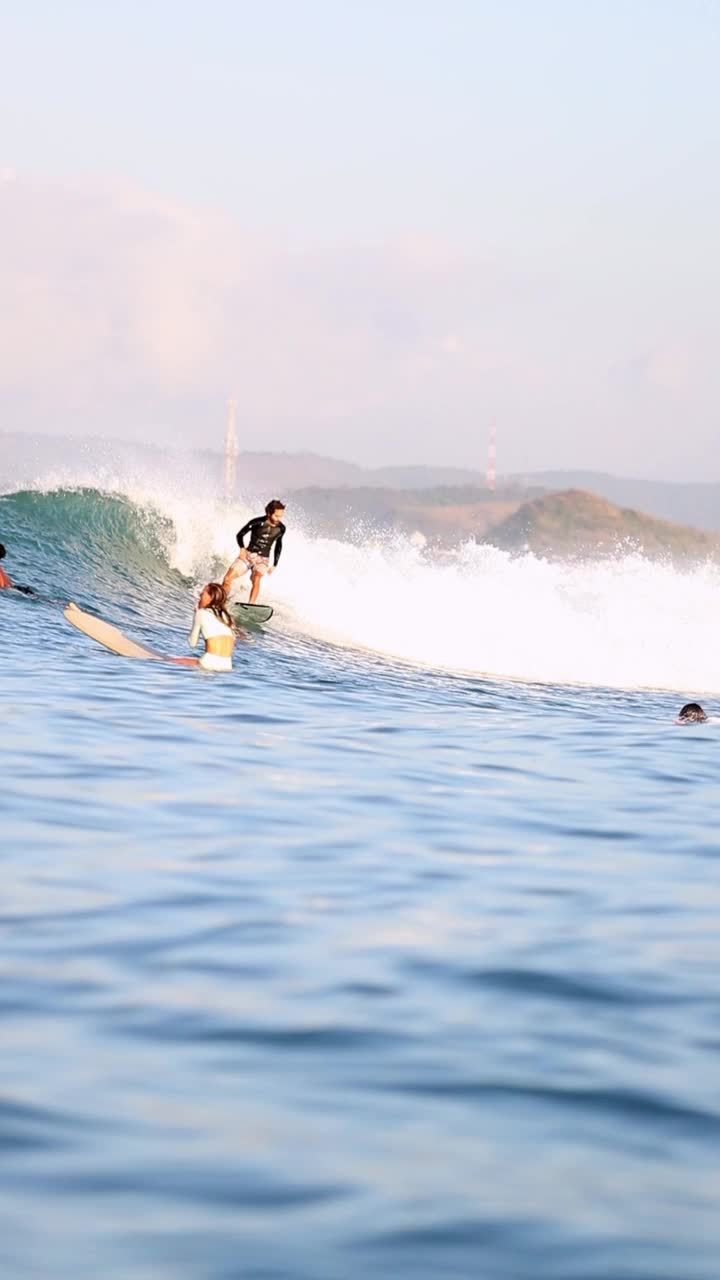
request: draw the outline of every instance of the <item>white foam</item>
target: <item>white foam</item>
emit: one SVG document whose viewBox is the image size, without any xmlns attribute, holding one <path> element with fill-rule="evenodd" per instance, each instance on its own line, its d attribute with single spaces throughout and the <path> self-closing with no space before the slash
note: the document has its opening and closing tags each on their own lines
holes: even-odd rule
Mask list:
<svg viewBox="0 0 720 1280">
<path fill-rule="evenodd" d="M 700 692 L 720 691 L 720 568 L 710 563 L 685 572 L 630 552 L 615 559 L 579 564 L 557 564 L 529 554 L 517 557 L 474 542 L 442 557 L 412 546 L 404 536 L 381 540 L 368 538 L 361 546 L 312 536 L 296 525 L 289 510 L 288 533 L 279 571 L 263 584 L 262 598 L 277 607 L 279 625 L 325 641 L 449 670 L 512 676 L 546 682 L 671 689 Z M 257 510 L 246 505 L 236 509 L 165 501 L 161 506 L 177 528 L 172 562 L 184 572 L 206 572 L 213 555 L 228 561 L 236 555 L 235 533 L 239 523 Z"/>
<path fill-rule="evenodd" d="M 434 667 L 512 676 L 544 682 L 720 691 L 720 653 L 716 639 L 720 616 L 720 573 L 714 565 L 684 573 L 635 555 L 582 565 L 561 565 L 527 555 L 515 558 L 493 548 L 469 545 L 441 562 L 406 546 L 356 548 L 298 537 L 282 578 L 273 578 L 272 589 L 279 602 L 291 605 L 294 624 L 316 637 L 400 657 Z"/>
</svg>

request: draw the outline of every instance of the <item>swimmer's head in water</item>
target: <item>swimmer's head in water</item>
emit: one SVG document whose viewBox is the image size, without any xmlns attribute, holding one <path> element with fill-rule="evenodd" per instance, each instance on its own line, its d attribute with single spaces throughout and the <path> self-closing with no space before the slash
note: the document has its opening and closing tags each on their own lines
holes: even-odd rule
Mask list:
<svg viewBox="0 0 720 1280">
<path fill-rule="evenodd" d="M 4 545 L 0 543 L 0 559 L 3 559 L 6 555 L 6 549 Z"/>
<path fill-rule="evenodd" d="M 678 717 L 679 721 L 685 723 L 701 723 L 707 721 L 707 716 L 700 704 L 696 703 L 688 703 L 682 707 Z"/>
</svg>

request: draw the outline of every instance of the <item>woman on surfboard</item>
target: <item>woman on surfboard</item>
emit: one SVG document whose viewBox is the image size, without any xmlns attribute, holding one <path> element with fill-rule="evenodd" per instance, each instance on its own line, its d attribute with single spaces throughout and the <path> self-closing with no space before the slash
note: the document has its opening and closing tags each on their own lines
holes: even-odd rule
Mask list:
<svg viewBox="0 0 720 1280">
<path fill-rule="evenodd" d="M 155 652 L 140 645 L 112 625 L 94 615 L 84 612 L 73 602 L 69 602 L 63 612 L 66 620 L 86 635 L 120 657 L 161 661 L 213 671 L 228 671 L 232 669 L 232 654 L 236 636 L 246 634 L 236 628 L 226 610 L 226 594 L 219 583 L 209 583 L 203 588 L 198 603 L 189 642 L 194 648 L 201 635 L 205 641 L 206 650 L 202 657 L 179 657 Z"/>
<path fill-rule="evenodd" d="M 231 618 L 227 611 L 227 593 L 219 583 L 212 582 L 203 587 L 196 610 L 193 627 L 189 637 L 190 647 L 195 648 L 201 635 L 205 642 L 206 650 L 199 660 L 199 666 L 205 670 L 218 671 L 228 671 L 232 669 L 232 656 L 236 632 Z"/>
</svg>

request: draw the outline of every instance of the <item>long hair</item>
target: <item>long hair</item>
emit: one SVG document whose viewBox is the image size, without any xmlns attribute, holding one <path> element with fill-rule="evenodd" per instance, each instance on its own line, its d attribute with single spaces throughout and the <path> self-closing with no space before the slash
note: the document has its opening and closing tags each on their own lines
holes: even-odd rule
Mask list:
<svg viewBox="0 0 720 1280">
<path fill-rule="evenodd" d="M 211 598 L 211 602 L 208 607 L 223 624 L 234 630 L 234 623 L 226 608 L 227 602 L 227 594 L 222 585 L 216 582 L 211 582 L 206 585 L 205 589 Z"/>
</svg>

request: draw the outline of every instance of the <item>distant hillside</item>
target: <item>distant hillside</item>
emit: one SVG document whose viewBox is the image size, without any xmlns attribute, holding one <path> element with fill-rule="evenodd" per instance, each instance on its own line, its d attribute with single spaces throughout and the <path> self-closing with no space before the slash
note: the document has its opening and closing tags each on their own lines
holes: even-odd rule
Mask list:
<svg viewBox="0 0 720 1280">
<path fill-rule="evenodd" d="M 527 499 L 528 491 L 517 487 L 500 488 L 495 492 L 470 486 L 439 486 L 422 490 L 374 488 L 329 488 L 312 487 L 291 491 L 287 496 L 290 511 L 302 513 L 313 530 L 321 535 L 339 538 L 351 538 L 358 532 L 373 530 L 394 530 L 410 535 L 419 531 L 428 541 L 442 545 L 455 545 L 461 541 L 484 536 L 490 528 L 505 520 Z"/>
<path fill-rule="evenodd" d="M 638 550 L 651 557 L 668 556 L 674 560 L 688 560 L 720 556 L 720 537 L 697 529 L 660 520 L 631 508 L 620 508 L 592 493 L 573 489 L 543 496 L 522 505 L 487 533 L 485 541 L 507 550 L 530 550 L 537 554 L 562 557 L 613 554 L 619 549 Z"/>
<path fill-rule="evenodd" d="M 720 532 L 720 484 L 716 482 L 694 482 L 678 483 L 646 480 L 632 477 L 621 477 L 599 472 L 572 470 L 554 470 L 533 473 L 523 479 L 546 490 L 580 489 L 592 492 L 621 507 L 630 507 L 667 520 Z M 513 477 L 519 483 L 522 477 Z"/>
</svg>

